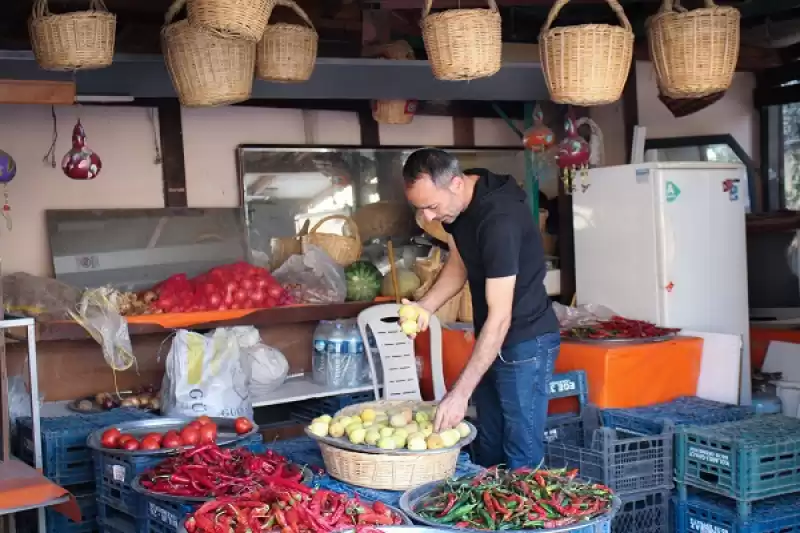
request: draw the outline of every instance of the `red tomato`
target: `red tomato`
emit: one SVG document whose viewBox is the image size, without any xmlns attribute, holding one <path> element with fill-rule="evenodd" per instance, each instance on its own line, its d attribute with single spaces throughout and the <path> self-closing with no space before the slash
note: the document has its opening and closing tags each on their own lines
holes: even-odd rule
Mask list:
<svg viewBox="0 0 800 533">
<path fill-rule="evenodd" d="M 146 438 L 142 440 L 139 449 L 144 450 L 156 450 L 161 448 L 159 441 L 153 438 Z"/>
<path fill-rule="evenodd" d="M 237 434 L 243 434 L 248 432 L 253 429 L 253 424 L 250 420 L 245 417 L 240 417 L 235 420 L 234 424 L 235 430 Z"/>
<path fill-rule="evenodd" d="M 199 440 L 200 444 L 211 444 L 216 442 L 217 432 L 217 427 L 214 423 L 209 423 L 202 426 L 199 431 Z"/>
<path fill-rule="evenodd" d="M 231 308 L 231 306 L 235 303 L 234 301 L 233 294 L 231 293 L 227 293 L 223 298 L 223 303 L 227 308 Z"/>
<path fill-rule="evenodd" d="M 217 293 L 213 293 L 208 296 L 208 301 L 209 305 L 213 308 L 217 308 L 221 305 L 222 301 L 222 297 Z"/>
<path fill-rule="evenodd" d="M 267 294 L 269 297 L 277 299 L 280 298 L 283 293 L 283 290 L 281 286 L 277 285 L 270 285 L 267 289 Z"/>
<path fill-rule="evenodd" d="M 162 448 L 176 448 L 182 446 L 183 442 L 181 438 L 178 434 L 167 434 L 164 438 L 161 443 Z"/>
<path fill-rule="evenodd" d="M 245 302 L 248 298 L 248 294 L 245 290 L 241 289 L 237 289 L 239 290 L 236 290 L 233 296 L 234 296 L 234 301 L 241 304 Z"/>
<path fill-rule="evenodd" d="M 235 303 L 231 304 L 230 309 L 238 310 L 239 309 L 243 309 L 243 305 L 242 304 L 238 302 L 233 302 Z"/>
<path fill-rule="evenodd" d="M 241 288 L 246 291 L 250 291 L 254 289 L 255 287 L 255 281 L 249 278 L 244 278 L 240 284 Z"/>
<path fill-rule="evenodd" d="M 278 301 L 272 297 L 268 297 L 266 300 L 264 306 L 270 308 L 275 307 L 278 305 Z"/>
<path fill-rule="evenodd" d="M 200 425 L 213 424 L 213 420 L 208 416 L 207 415 L 203 415 L 198 417 L 194 420 L 194 422 L 198 422 Z"/>
<path fill-rule="evenodd" d="M 194 420 L 190 422 L 183 428 L 189 428 L 197 430 L 199 430 L 203 423 L 198 420 Z"/>
<path fill-rule="evenodd" d="M 208 282 L 203 284 L 203 291 L 206 295 L 210 295 L 216 293 L 216 288 L 214 284 L 212 283 L 208 283 Z"/>
<path fill-rule="evenodd" d="M 261 278 L 256 281 L 256 286 L 265 291 L 270 284 L 268 280 L 264 278 Z"/>
<path fill-rule="evenodd" d="M 103 433 L 101 437 L 101 446 L 108 448 L 117 448 L 119 444 L 119 439 L 121 434 L 119 430 L 115 428 L 111 428 Z"/>
<path fill-rule="evenodd" d="M 181 432 L 180 437 L 184 445 L 197 445 L 200 439 L 199 430 L 193 427 L 187 426 Z"/>
<path fill-rule="evenodd" d="M 131 440 L 135 440 L 135 436 L 134 438 L 133 435 L 127 434 L 122 434 L 118 437 L 117 444 L 118 442 L 118 447 L 121 448 L 126 441 Z"/>
<path fill-rule="evenodd" d="M 164 436 L 160 433 L 152 432 L 153 433 L 149 433 L 143 438 L 143 442 L 145 440 L 154 440 L 160 444 L 163 439 Z"/>
<path fill-rule="evenodd" d="M 229 281 L 224 284 L 224 291 L 226 295 L 231 295 L 239 289 L 238 285 L 233 281 Z"/>
<path fill-rule="evenodd" d="M 266 296 L 265 292 L 261 288 L 257 288 L 250 293 L 250 298 L 253 303 L 257 305 L 261 305 L 264 303 Z"/>
<path fill-rule="evenodd" d="M 131 439 L 125 441 L 121 446 L 122 449 L 130 451 L 134 451 L 139 449 L 140 447 L 140 443 L 135 438 L 131 438 Z"/>
</svg>

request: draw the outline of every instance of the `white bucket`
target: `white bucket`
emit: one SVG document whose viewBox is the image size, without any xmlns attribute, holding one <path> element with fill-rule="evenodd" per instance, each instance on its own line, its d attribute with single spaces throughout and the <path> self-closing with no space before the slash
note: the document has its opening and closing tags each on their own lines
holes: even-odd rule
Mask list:
<svg viewBox="0 0 800 533">
<path fill-rule="evenodd" d="M 800 419 L 800 382 L 786 381 L 774 381 L 772 382 L 776 387 L 776 393 L 782 403 L 782 414 Z"/>
</svg>

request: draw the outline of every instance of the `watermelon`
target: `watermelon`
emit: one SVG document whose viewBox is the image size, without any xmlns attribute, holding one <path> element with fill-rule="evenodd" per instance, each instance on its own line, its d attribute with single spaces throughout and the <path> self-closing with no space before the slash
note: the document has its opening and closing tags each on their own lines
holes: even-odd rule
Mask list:
<svg viewBox="0 0 800 533">
<path fill-rule="evenodd" d="M 345 274 L 347 285 L 347 301 L 372 301 L 377 297 L 381 289 L 382 276 L 379 270 L 372 263 L 365 261 L 358 261 L 345 268 Z"/>
</svg>

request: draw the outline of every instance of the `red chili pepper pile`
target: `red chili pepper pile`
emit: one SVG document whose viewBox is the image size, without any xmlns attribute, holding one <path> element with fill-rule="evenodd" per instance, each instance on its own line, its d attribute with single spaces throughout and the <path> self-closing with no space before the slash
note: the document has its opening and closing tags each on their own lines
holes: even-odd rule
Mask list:
<svg viewBox="0 0 800 533">
<path fill-rule="evenodd" d="M 220 449 L 215 443 L 201 446 L 168 459 L 143 475 L 140 481 L 142 486 L 152 491 L 175 496 L 196 497 L 213 497 L 236 496 L 256 491 L 268 486 L 274 486 L 289 490 L 306 493 L 312 490 L 300 483 L 303 473 L 301 468 L 288 463 L 287 459 L 269 450 L 264 454 L 257 455 L 244 448 L 232 449 Z"/>
<path fill-rule="evenodd" d="M 606 513 L 611 506 L 613 494 L 609 488 L 596 484 L 589 484 L 575 479 L 578 470 L 519 470 L 511 472 L 493 467 L 476 477 L 467 477 L 447 482 L 442 488 L 415 504 L 415 512 L 430 521 L 462 528 L 485 530 L 551 529 L 565 527 L 596 518 Z"/>
<path fill-rule="evenodd" d="M 237 533 L 269 531 L 280 531 L 284 533 L 326 533 L 355 528 L 358 533 L 376 533 L 375 526 L 399 525 L 403 523 L 402 519 L 381 502 L 370 504 L 334 492 L 319 490 L 305 492 L 281 489 L 276 486 L 270 486 L 250 495 L 239 498 L 222 498 L 205 503 L 184 523 L 188 533 Z"/>
<path fill-rule="evenodd" d="M 567 339 L 589 339 L 593 340 L 614 339 L 642 339 L 660 337 L 679 332 L 681 329 L 659 327 L 649 322 L 623 318 L 615 315 L 610 320 L 598 322 L 590 325 L 582 326 L 561 330 L 561 337 Z"/>
</svg>

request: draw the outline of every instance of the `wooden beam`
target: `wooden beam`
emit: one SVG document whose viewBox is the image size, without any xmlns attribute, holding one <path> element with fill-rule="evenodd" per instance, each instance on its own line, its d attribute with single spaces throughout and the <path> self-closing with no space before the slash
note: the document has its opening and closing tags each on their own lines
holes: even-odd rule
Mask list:
<svg viewBox="0 0 800 533">
<path fill-rule="evenodd" d="M 361 141 L 361 145 L 367 147 L 379 147 L 380 145 L 379 125 L 372 116 L 371 106 L 369 102 L 361 102 L 361 105 L 358 111 Z"/>
<path fill-rule="evenodd" d="M 800 59 L 781 66 L 764 70 L 757 75 L 757 83 L 760 88 L 778 87 L 789 82 L 800 81 Z"/>
<path fill-rule="evenodd" d="M 466 117 L 461 116 L 452 118 L 452 123 L 454 146 L 467 148 L 468 147 L 475 147 L 475 119 L 472 117 Z"/>
<path fill-rule="evenodd" d="M 631 161 L 632 153 L 631 154 L 634 131 L 634 126 L 639 125 L 638 104 L 637 71 L 636 61 L 634 61 L 631 68 L 626 84 L 623 90 L 623 123 L 625 135 L 625 143 L 626 163 Z"/>
<path fill-rule="evenodd" d="M 75 101 L 76 87 L 74 82 L 26 80 L 0 80 L 0 104 L 33 104 L 56 105 L 72 105 Z"/>
<path fill-rule="evenodd" d="M 177 100 L 165 100 L 160 102 L 157 108 L 161 146 L 163 190 L 165 207 L 187 207 L 187 195 L 182 127 L 181 108 Z"/>
<path fill-rule="evenodd" d="M 800 102 L 800 84 L 781 87 L 757 87 L 754 93 L 754 107 L 760 107 L 778 105 Z"/>
</svg>

